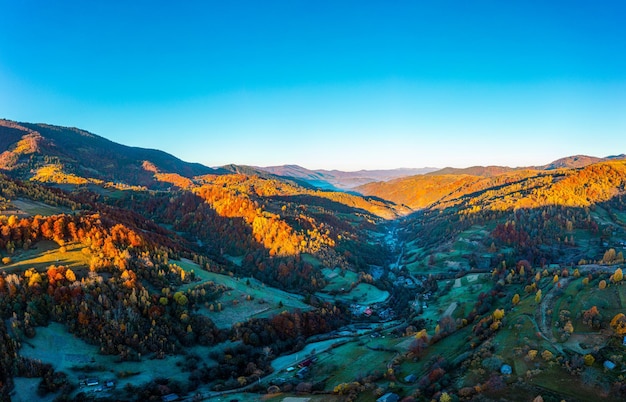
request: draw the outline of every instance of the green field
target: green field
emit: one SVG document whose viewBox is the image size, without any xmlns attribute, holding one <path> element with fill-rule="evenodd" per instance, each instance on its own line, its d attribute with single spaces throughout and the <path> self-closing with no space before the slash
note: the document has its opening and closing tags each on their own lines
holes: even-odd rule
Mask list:
<svg viewBox="0 0 626 402">
<path fill-rule="evenodd" d="M 343 270 L 340 268 L 331 269 L 329 268 L 323 268 L 322 272 L 326 279 L 328 283 L 324 289 L 326 292 L 337 291 L 341 291 L 350 289 L 358 280 L 358 276 L 355 272 L 347 270 Z"/>
<path fill-rule="evenodd" d="M 2 266 L 2 269 L 9 271 L 20 271 L 32 268 L 42 271 L 46 269 L 51 265 L 63 265 L 75 269 L 85 269 L 89 267 L 91 257 L 90 253 L 83 253 L 85 246 L 80 243 L 71 243 L 65 245 L 66 251 L 62 251 L 60 246 L 56 242 L 45 240 L 34 244 L 31 249 L 24 251 L 23 250 L 17 251 L 11 257 L 13 263 Z"/>
<path fill-rule="evenodd" d="M 5 215 L 30 216 L 38 215 L 45 216 L 49 216 L 64 213 L 70 213 L 71 211 L 66 208 L 53 206 L 40 202 L 22 198 L 18 198 L 11 201 L 12 209 L 7 210 L 0 212 L 0 214 Z"/>
<path fill-rule="evenodd" d="M 200 280 L 180 287 L 179 290 L 184 291 L 191 289 L 201 284 L 209 281 L 226 286 L 230 290 L 224 293 L 214 304 L 220 303 L 223 311 L 217 311 L 214 305 L 214 311 L 205 305 L 200 307 L 198 313 L 207 315 L 219 328 L 229 328 L 236 323 L 252 318 L 264 318 L 271 317 L 284 311 L 292 311 L 298 309 L 302 311 L 307 311 L 313 309 L 304 302 L 304 297 L 267 286 L 254 278 L 238 278 L 206 271 L 196 264 L 189 260 L 170 260 L 170 262 L 179 266 L 188 272 L 193 271 Z"/>
<path fill-rule="evenodd" d="M 184 361 L 185 356 L 169 356 L 164 359 L 144 359 L 140 362 L 117 362 L 118 356 L 100 354 L 97 346 L 88 344 L 81 340 L 67 333 L 63 325 L 56 323 L 51 323 L 46 327 L 38 327 L 36 336 L 25 343 L 19 353 L 23 356 L 55 364 L 55 370 L 63 371 L 68 375 L 71 382 L 78 384 L 80 375 L 84 375 L 85 371 L 78 369 L 82 367 L 91 367 L 93 371 L 88 372 L 90 377 L 98 377 L 101 381 L 110 379 L 118 381 L 117 388 L 121 391 L 126 384 L 141 385 L 159 377 L 184 382 L 188 380 L 188 373 L 183 373 L 177 365 L 178 361 Z M 198 348 L 188 349 L 188 352 L 199 353 L 207 356 L 207 348 Z M 137 375 L 125 377 L 121 374 L 125 372 L 139 373 Z M 28 392 L 17 389 L 17 394 Z"/>
<path fill-rule="evenodd" d="M 486 226 L 475 225 L 458 234 L 455 241 L 445 246 L 430 250 L 417 246 L 416 241 L 409 242 L 405 244 L 405 251 L 401 265 L 405 265 L 410 272 L 414 274 L 424 274 L 447 273 L 454 271 L 467 270 L 471 269 L 469 262 L 468 256 L 473 254 L 481 256 L 482 259 L 488 260 L 493 254 L 487 253 L 483 241 L 488 236 L 494 225 Z"/>
</svg>

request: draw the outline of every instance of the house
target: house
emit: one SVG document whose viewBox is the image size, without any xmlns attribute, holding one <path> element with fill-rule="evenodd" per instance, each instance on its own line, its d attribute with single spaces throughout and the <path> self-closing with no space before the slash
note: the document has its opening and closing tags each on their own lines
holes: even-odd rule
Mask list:
<svg viewBox="0 0 626 402">
<path fill-rule="evenodd" d="M 314 362 L 313 358 L 308 358 L 302 361 L 298 364 L 298 367 L 303 368 L 301 367 L 306 367 L 310 366 Z"/>
<path fill-rule="evenodd" d="M 86 385 L 89 386 L 97 386 L 99 384 L 99 380 L 96 378 L 90 378 L 86 380 Z"/>
<path fill-rule="evenodd" d="M 404 381 L 407 383 L 413 383 L 417 380 L 417 376 L 414 374 L 410 374 L 404 378 Z"/>
<path fill-rule="evenodd" d="M 373 311 L 370 307 L 369 307 L 364 310 L 364 315 L 366 315 L 368 317 L 372 315 Z"/>
<path fill-rule="evenodd" d="M 400 399 L 398 395 L 394 393 L 388 393 L 375 400 L 378 402 L 396 402 Z"/>
<path fill-rule="evenodd" d="M 616 364 L 609 360 L 605 360 L 603 364 L 605 368 L 609 370 L 613 370 L 616 366 Z"/>
<path fill-rule="evenodd" d="M 175 393 L 171 393 L 163 396 L 162 399 L 163 402 L 171 402 L 179 400 L 179 396 L 176 394 Z"/>
<path fill-rule="evenodd" d="M 503 364 L 501 367 L 500 372 L 504 375 L 511 375 L 512 373 L 512 368 L 511 366 L 507 364 Z"/>
<path fill-rule="evenodd" d="M 624 336 L 623 341 L 623 346 L 626 346 L 626 336 Z"/>
<path fill-rule="evenodd" d="M 300 379 L 302 379 L 309 373 L 310 369 L 307 365 L 307 367 L 304 367 L 297 371 L 296 376 Z"/>
</svg>

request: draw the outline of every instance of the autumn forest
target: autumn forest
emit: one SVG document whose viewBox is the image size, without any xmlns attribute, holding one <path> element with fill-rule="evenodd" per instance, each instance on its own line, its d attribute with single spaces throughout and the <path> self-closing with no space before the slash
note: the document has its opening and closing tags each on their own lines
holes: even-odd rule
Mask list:
<svg viewBox="0 0 626 402">
<path fill-rule="evenodd" d="M 215 168 L 183 162 L 164 152 L 126 147 L 81 129 L 0 120 L 0 400 L 211 400 L 281 400 L 290 397 L 314 401 L 431 401 L 508 400 L 515 394 L 522 400 L 623 400 L 626 396 L 626 289 L 623 272 L 626 247 L 626 159 L 623 155 L 596 159 L 565 158 L 552 166 L 439 171 L 364 184 L 347 191 L 323 189 L 302 177 L 279 176 L 259 168 L 232 165 Z"/>
</svg>

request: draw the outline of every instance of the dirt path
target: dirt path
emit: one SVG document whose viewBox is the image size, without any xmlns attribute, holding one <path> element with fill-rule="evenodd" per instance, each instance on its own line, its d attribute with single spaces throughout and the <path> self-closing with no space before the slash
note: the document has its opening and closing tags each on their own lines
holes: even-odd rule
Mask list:
<svg viewBox="0 0 626 402">
<path fill-rule="evenodd" d="M 456 302 L 452 302 L 443 314 L 442 317 L 451 316 L 456 309 L 458 305 L 458 303 Z"/>
<path fill-rule="evenodd" d="M 542 299 L 536 312 L 534 320 L 540 333 L 544 339 L 551 343 L 551 344 L 559 353 L 563 353 L 563 345 L 556 343 L 559 341 L 553 336 L 552 325 L 552 314 L 556 301 L 558 292 L 563 290 L 566 288 L 573 278 L 569 277 L 565 278 L 561 278 Z"/>
</svg>

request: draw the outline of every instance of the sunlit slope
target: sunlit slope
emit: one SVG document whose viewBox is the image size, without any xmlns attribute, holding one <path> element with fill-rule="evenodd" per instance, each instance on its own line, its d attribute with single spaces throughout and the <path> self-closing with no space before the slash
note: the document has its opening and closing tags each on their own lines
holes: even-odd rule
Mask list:
<svg viewBox="0 0 626 402">
<path fill-rule="evenodd" d="M 597 202 L 605 201 L 623 189 L 625 165 L 623 159 L 596 163 L 582 168 L 576 168 L 549 170 L 516 170 L 489 177 L 463 174 L 459 175 L 430 175 L 416 176 L 385 182 L 373 183 L 357 188 L 363 194 L 379 197 L 416 209 L 431 207 L 441 208 L 459 204 L 479 208 L 502 209 L 543 206 L 548 205 L 587 206 Z"/>
<path fill-rule="evenodd" d="M 612 161 L 597 163 L 581 168 L 546 171 L 522 171 L 477 180 L 469 185 L 447 195 L 411 216 L 405 221 L 403 236 L 410 243 L 405 262 L 421 270 L 435 267 L 442 271 L 452 266 L 487 269 L 504 261 L 508 265 L 524 258 L 534 264 L 556 263 L 575 264 L 604 260 L 604 254 L 614 248 L 614 255 L 622 249 L 626 238 L 626 214 L 626 161 Z"/>
</svg>

